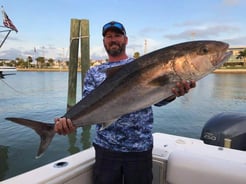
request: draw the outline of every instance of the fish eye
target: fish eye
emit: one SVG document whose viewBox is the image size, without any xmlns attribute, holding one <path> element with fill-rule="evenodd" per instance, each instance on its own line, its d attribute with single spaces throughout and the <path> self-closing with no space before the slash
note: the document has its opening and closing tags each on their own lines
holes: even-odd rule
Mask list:
<svg viewBox="0 0 246 184">
<path fill-rule="evenodd" d="M 207 54 L 209 51 L 209 49 L 205 46 L 201 48 L 200 47 L 199 54 L 202 55 Z"/>
</svg>

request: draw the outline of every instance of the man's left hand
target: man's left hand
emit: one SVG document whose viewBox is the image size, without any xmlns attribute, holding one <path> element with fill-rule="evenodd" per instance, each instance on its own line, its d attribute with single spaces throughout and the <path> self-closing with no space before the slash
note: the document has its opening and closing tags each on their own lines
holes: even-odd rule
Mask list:
<svg viewBox="0 0 246 184">
<path fill-rule="evenodd" d="M 189 92 L 190 89 L 196 87 L 196 82 L 194 81 L 188 81 L 184 80 L 182 81 L 177 83 L 175 88 L 172 89 L 172 91 L 176 97 L 179 97 L 184 95 Z"/>
</svg>

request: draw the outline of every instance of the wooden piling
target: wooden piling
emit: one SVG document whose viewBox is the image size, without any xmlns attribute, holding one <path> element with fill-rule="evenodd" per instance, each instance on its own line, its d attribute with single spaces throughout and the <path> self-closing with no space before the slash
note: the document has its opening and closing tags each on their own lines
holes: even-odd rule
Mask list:
<svg viewBox="0 0 246 184">
<path fill-rule="evenodd" d="M 89 41 L 89 21 L 85 19 L 82 19 L 80 23 L 80 28 L 81 36 L 80 41 L 81 39 L 81 90 L 83 93 L 84 80 L 86 73 L 90 66 L 90 62 Z M 90 147 L 91 146 L 90 137 L 90 133 L 91 125 L 88 125 L 83 127 L 82 137 L 83 147 L 85 149 Z"/>
<path fill-rule="evenodd" d="M 76 19 L 71 19 L 70 38 L 70 46 L 69 67 L 68 92 L 67 106 L 67 110 L 68 110 L 73 106 L 76 104 L 76 98 L 77 80 L 78 58 L 79 39 L 81 42 L 81 51 L 80 49 L 81 57 L 81 88 L 83 92 L 83 81 L 86 73 L 89 68 L 90 64 L 89 53 L 89 21 L 84 19 L 80 20 Z M 83 145 L 84 149 L 91 146 L 90 137 L 90 130 L 91 126 L 84 126 L 83 129 L 82 135 Z M 76 142 L 76 133 L 72 133 L 74 134 L 69 134 L 68 137 L 71 146 L 69 150 L 72 154 L 73 153 L 78 151 L 74 145 L 74 142 Z"/>
<path fill-rule="evenodd" d="M 89 21 L 90 20 L 82 19 L 80 23 L 81 41 L 81 91 L 83 92 L 84 81 L 85 75 L 90 66 L 90 56 L 89 47 L 90 49 L 89 42 Z"/>
<path fill-rule="evenodd" d="M 74 105 L 76 104 L 76 97 L 77 81 L 77 77 L 78 59 L 78 51 L 79 45 L 80 27 L 80 20 L 76 19 L 71 19 L 70 34 L 70 46 L 69 65 L 69 69 L 68 88 L 67 109 L 68 110 Z"/>
</svg>

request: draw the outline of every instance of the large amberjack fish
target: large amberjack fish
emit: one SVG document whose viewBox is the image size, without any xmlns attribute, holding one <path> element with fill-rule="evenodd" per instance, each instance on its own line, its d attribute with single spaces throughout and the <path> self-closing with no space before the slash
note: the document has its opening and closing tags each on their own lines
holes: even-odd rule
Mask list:
<svg viewBox="0 0 246 184">
<path fill-rule="evenodd" d="M 88 95 L 72 107 L 63 117 L 70 118 L 73 124 L 77 127 L 98 123 L 103 125 L 103 127 L 107 127 L 121 116 L 150 106 L 160 101 L 173 95 L 172 90 L 176 85 L 177 82 L 184 80 L 193 80 L 197 81 L 210 73 L 219 67 L 229 58 L 232 53 L 231 52 L 227 52 L 229 45 L 226 43 L 218 41 L 192 41 L 174 45 L 154 51 L 139 58 L 130 63 L 124 65 L 115 72 L 110 71 L 106 71 L 107 73 L 111 73 L 103 83 Z M 37 155 L 39 157 L 47 148 L 55 134 L 54 129 L 54 124 L 45 123 L 28 119 L 12 117 L 5 118 L 6 119 L 22 125 L 28 126 L 36 131 L 40 135 L 41 141 Z"/>
</svg>

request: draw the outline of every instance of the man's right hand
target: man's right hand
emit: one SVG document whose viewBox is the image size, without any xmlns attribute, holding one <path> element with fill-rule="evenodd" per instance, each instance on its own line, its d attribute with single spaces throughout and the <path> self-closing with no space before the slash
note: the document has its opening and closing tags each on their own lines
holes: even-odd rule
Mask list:
<svg viewBox="0 0 246 184">
<path fill-rule="evenodd" d="M 55 118 L 54 121 L 55 122 L 54 131 L 60 135 L 66 135 L 71 133 L 75 131 L 76 129 L 77 128 L 73 125 L 71 120 L 64 117 L 62 118 Z"/>
</svg>

